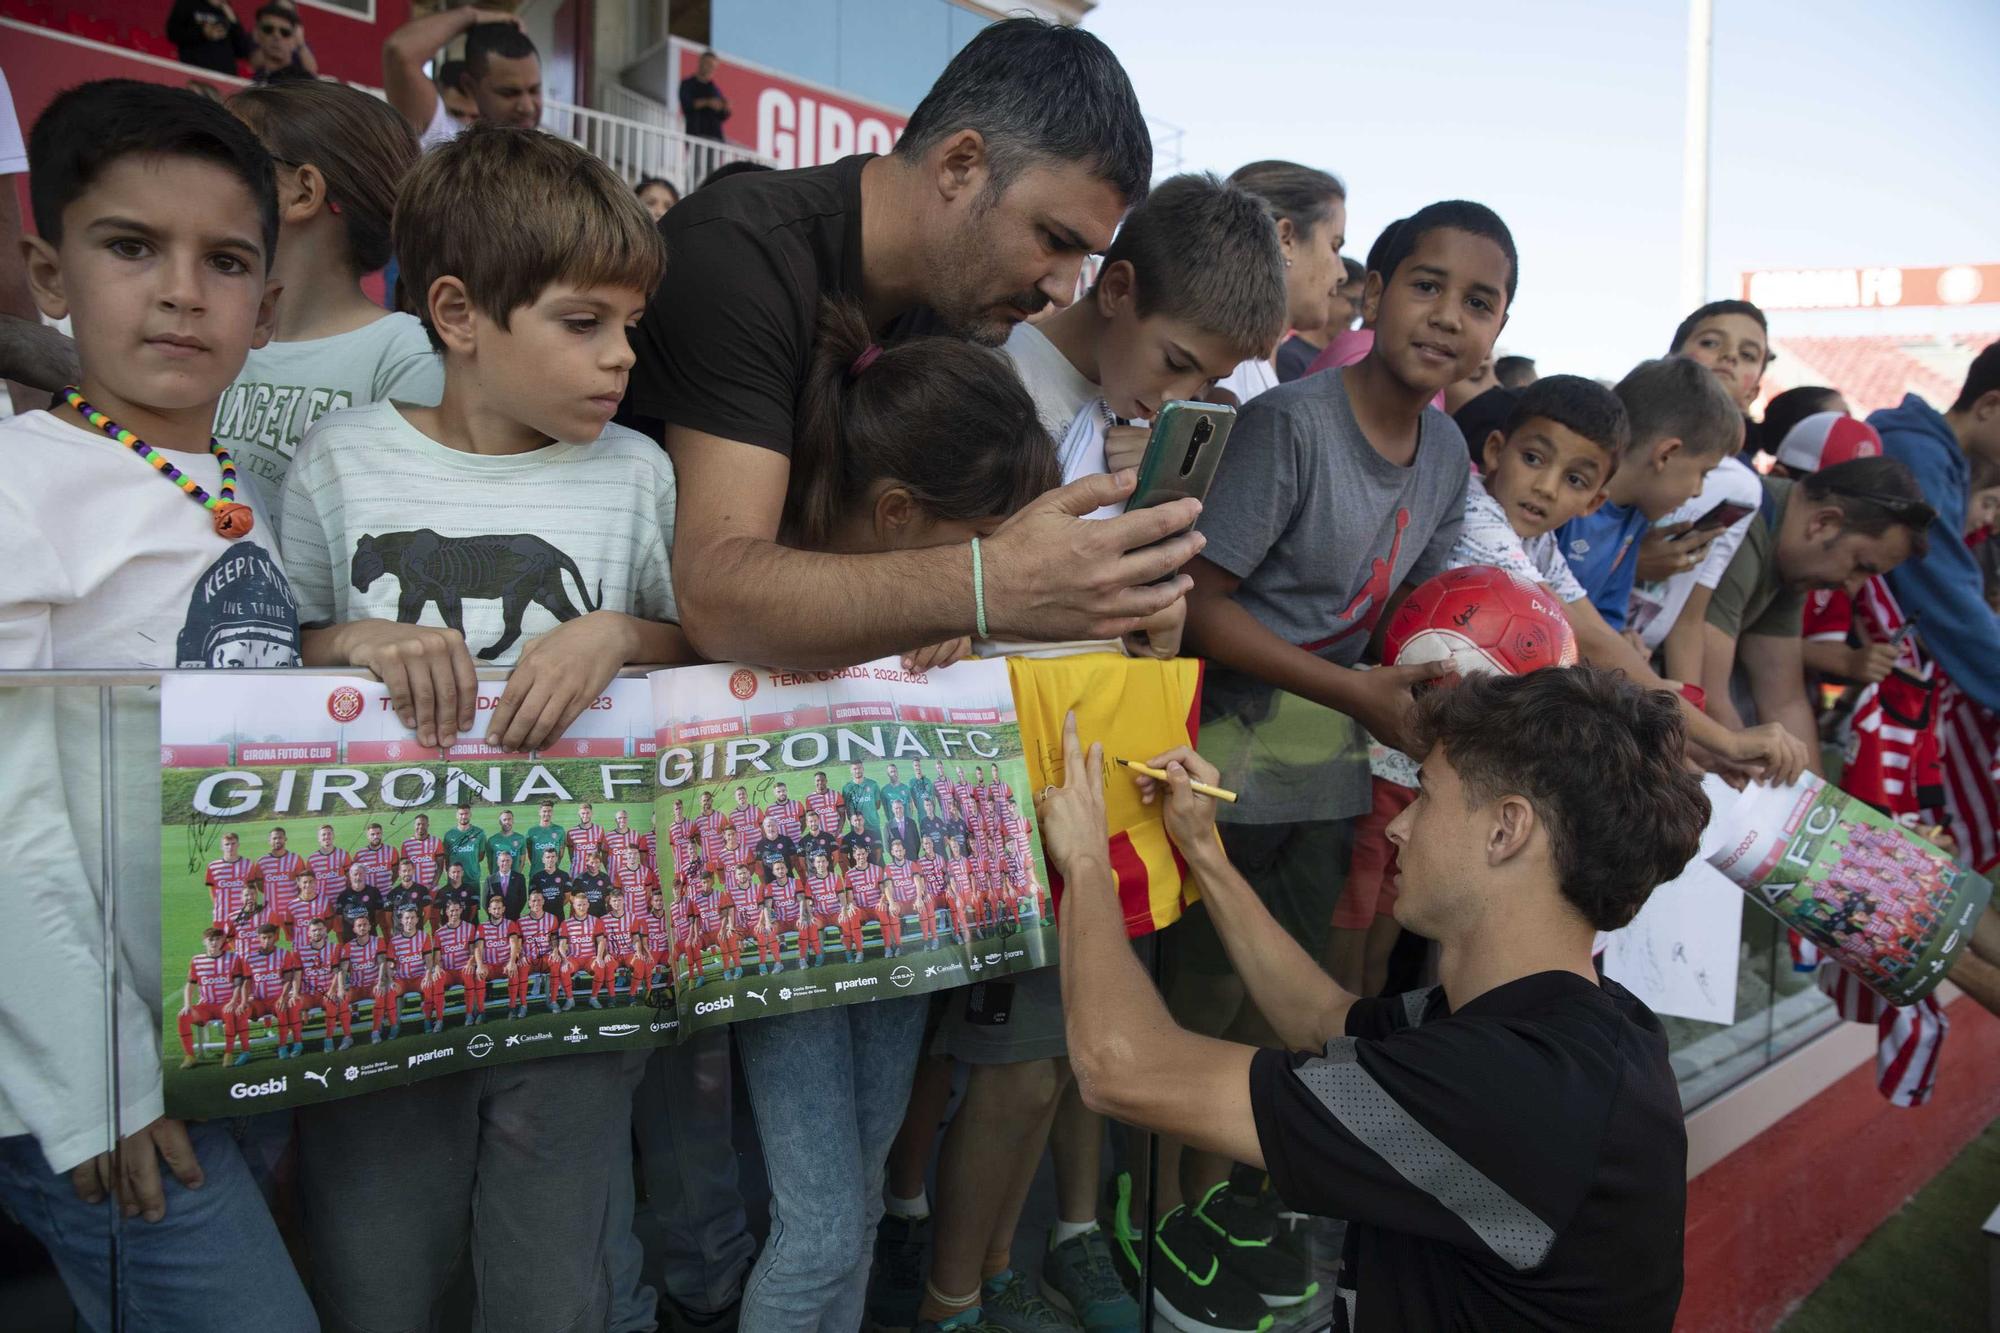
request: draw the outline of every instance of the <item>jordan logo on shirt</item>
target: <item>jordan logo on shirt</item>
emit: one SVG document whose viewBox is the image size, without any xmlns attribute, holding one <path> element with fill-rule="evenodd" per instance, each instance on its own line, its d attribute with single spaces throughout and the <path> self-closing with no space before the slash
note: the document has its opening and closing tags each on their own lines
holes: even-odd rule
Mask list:
<svg viewBox="0 0 2000 1333">
<path fill-rule="evenodd" d="M 1379 557 L 1372 560 L 1368 580 L 1336 618 L 1350 622 L 1346 628 L 1324 639 L 1301 646 L 1310 652 L 1318 652 L 1358 632 L 1371 632 L 1390 596 L 1392 574 L 1399 556 L 1401 543 L 1411 519 L 1408 507 L 1398 507 L 1391 547 L 1386 559 Z"/>
<path fill-rule="evenodd" d="M 574 559 L 539 536 L 528 534 L 447 537 L 427 528 L 414 531 L 361 536 L 351 559 L 352 586 L 363 593 L 383 574 L 395 576 L 401 584 L 397 620 L 415 625 L 427 604 L 435 603 L 445 624 L 463 634 L 463 599 L 500 600 L 504 621 L 502 637 L 476 653 L 488 661 L 505 652 L 521 635 L 523 616 L 530 604 L 540 605 L 560 622 L 600 608 L 603 595 L 601 579 L 594 600 Z M 565 573 L 574 581 L 583 605 L 581 612 L 562 583 Z"/>
</svg>

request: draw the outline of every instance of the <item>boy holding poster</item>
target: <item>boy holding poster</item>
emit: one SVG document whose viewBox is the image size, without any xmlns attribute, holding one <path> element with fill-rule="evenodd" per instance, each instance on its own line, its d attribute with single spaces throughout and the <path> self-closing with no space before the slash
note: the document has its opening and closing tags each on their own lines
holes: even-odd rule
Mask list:
<svg viewBox="0 0 2000 1333">
<path fill-rule="evenodd" d="M 70 88 L 50 102 L 29 135 L 29 178 L 36 235 L 20 241 L 29 287 L 45 316 L 71 319 L 80 381 L 52 411 L 21 412 L 0 424 L 7 474 L 0 484 L 0 669 L 288 666 L 297 662 L 298 633 L 292 591 L 266 538 L 272 523 L 238 492 L 234 460 L 210 438 L 217 403 L 250 352 L 271 337 L 276 291 L 268 280 L 279 220 L 271 159 L 247 128 L 222 108 L 185 90 L 116 79 Z M 37 922 L 7 953 L 0 999 L 0 1203 L 52 1250 L 86 1326 L 108 1327 L 139 1315 L 166 1326 L 309 1327 L 314 1317 L 228 1127 L 175 1121 L 163 1115 L 159 998 L 158 896 L 134 889 L 160 880 L 159 847 L 110 832 L 144 827 L 158 801 L 156 699 L 145 690 L 119 690 L 104 717 L 94 690 L 0 690 L 0 729 L 19 761 L 0 780 L 10 829 L 0 848 L 11 882 L 35 889 Z M 134 961 L 118 977 L 116 1042 L 102 981 L 108 951 Z M 121 884 L 117 939 L 106 939 L 104 903 Z M 132 1218 L 115 1249 L 103 1243 L 120 1202 Z M 261 1274 L 257 1301 L 242 1300 L 242 1272 Z M 211 1262 L 220 1243 L 232 1262 Z"/>
<path fill-rule="evenodd" d="M 287 479 L 284 545 L 301 587 L 309 661 L 369 667 L 385 682 L 396 714 L 424 746 L 450 746 L 473 725 L 478 697 L 473 661 L 515 667 L 483 740 L 510 751 L 533 749 L 562 733 L 627 661 L 668 662 L 685 656 L 669 573 L 675 499 L 671 464 L 651 441 L 608 424 L 633 359 L 625 336 L 664 266 L 660 237 L 628 188 L 583 149 L 542 133 L 477 126 L 424 158 L 405 181 L 393 224 L 403 283 L 445 365 L 443 398 L 435 409 L 383 402 L 320 419 Z M 422 1327 L 469 1241 L 483 1309 L 506 1309 L 517 1327 L 601 1327 L 609 1317 L 605 1241 L 611 1165 L 579 1172 L 570 1144 L 629 1140 L 630 1080 L 621 1054 L 577 1054 L 559 1061 L 483 1068 L 303 1108 L 298 1119 L 311 1244 L 327 1291 L 339 1294 L 342 1322 L 379 1327 Z M 558 918 L 575 883 L 545 855 L 598 850 L 604 831 L 585 820 L 582 838 L 561 836 L 546 805 L 524 841 L 536 869 L 518 925 L 523 963 L 547 975 L 549 1004 L 567 999 L 571 971 L 597 962 L 597 917 Z M 538 1263 L 510 1263 L 491 1238 L 515 1235 L 532 1218 Z M 511 937 L 483 940 L 488 964 L 509 973 L 516 1014 L 522 1009 Z M 504 229 L 483 213 L 494 198 L 517 204 Z M 470 1166 L 447 1171 L 454 1144 L 468 1147 Z M 345 1228 L 336 1220 L 364 1215 L 382 1225 Z"/>
</svg>

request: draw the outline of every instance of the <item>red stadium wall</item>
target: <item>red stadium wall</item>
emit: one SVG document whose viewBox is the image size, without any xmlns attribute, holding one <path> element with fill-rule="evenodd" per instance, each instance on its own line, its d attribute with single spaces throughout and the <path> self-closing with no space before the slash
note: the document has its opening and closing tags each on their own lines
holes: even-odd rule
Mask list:
<svg viewBox="0 0 2000 1333">
<path fill-rule="evenodd" d="M 1928 1106 L 1909 1110 L 1892 1107 L 1876 1092 L 1872 1059 L 1689 1183 L 1684 1294 L 1676 1328 L 1691 1333 L 1763 1333 L 1812 1290 L 1880 1224 L 1940 1170 L 2000 1111 L 2000 1020 L 1963 997 L 1952 1004 L 1939 1090 Z"/>
<path fill-rule="evenodd" d="M 411 9 L 410 0 L 374 0 L 372 19 L 342 9 L 306 3 L 296 4 L 322 74 L 373 87 L 381 86 L 381 51 L 384 38 L 408 19 Z M 112 26 L 118 35 L 109 39 L 123 45 L 129 33 L 147 34 L 164 43 L 166 18 L 173 0 L 88 0 L 88 4 L 47 0 L 0 0 L 0 16 L 19 18 L 63 28 L 75 16 Z M 232 0 L 232 5 L 247 29 L 254 24 L 254 13 L 263 0 Z M 21 97 L 11 54 L 5 66 L 17 100 Z M 31 119 L 25 106 L 20 112 L 24 126 Z"/>
</svg>

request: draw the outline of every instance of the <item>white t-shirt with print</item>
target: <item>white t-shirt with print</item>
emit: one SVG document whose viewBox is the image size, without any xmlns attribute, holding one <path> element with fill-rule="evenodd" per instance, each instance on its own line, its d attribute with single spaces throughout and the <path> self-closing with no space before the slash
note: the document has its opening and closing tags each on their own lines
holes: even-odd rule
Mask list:
<svg viewBox="0 0 2000 1333">
<path fill-rule="evenodd" d="M 1729 457 L 1709 472 L 1699 495 L 1660 520 L 1659 527 L 1698 519 L 1724 501 L 1750 507 L 1751 512 L 1717 535 L 1697 567 L 1656 583 L 1635 583 L 1628 609 L 1627 627 L 1637 630 L 1649 649 L 1657 649 L 1668 635 L 1695 587 L 1716 588 L 1740 547 L 1762 501 L 1763 489 L 1757 473 L 1738 458 Z"/>
<path fill-rule="evenodd" d="M 446 447 L 416 429 L 393 404 L 385 402 L 330 414 L 310 430 L 286 484 L 282 548 L 297 591 L 301 623 L 311 626 L 377 619 L 459 628 L 477 661 L 510 666 L 528 640 L 593 609 L 605 609 L 665 623 L 679 619 L 669 570 L 676 495 L 672 467 L 662 449 L 639 433 L 613 425 L 591 444 L 551 444 L 523 455 L 474 455 Z"/>
<path fill-rule="evenodd" d="M 1242 362 L 1227 376 L 1217 382 L 1217 387 L 1232 392 L 1240 404 L 1246 404 L 1259 395 L 1278 385 L 1279 381 L 1274 361 L 1266 358 L 1252 358 Z"/>
<path fill-rule="evenodd" d="M 286 475 L 306 432 L 322 417 L 333 410 L 391 400 L 432 407 L 441 400 L 443 385 L 443 366 L 417 317 L 396 311 L 355 330 L 325 338 L 271 343 L 250 352 L 240 373 L 218 403 L 214 434 L 234 454 L 240 478 L 254 493 L 261 508 L 279 518 Z"/>
<path fill-rule="evenodd" d="M 161 1115 L 160 841 L 135 834 L 158 825 L 160 810 L 158 688 L 150 685 L 111 688 L 106 713 L 97 687 L 0 687 L 0 729 L 13 762 L 0 765 L 0 867 L 19 901 L 33 904 L 32 926 L 0 933 L 0 1136 L 34 1134 L 50 1168 L 61 1173 L 107 1148 L 112 1131 L 104 1054 L 111 1040 L 102 995 L 108 964 L 103 928 L 106 846 L 118 895 L 119 1132 L 130 1133 Z M 215 534 L 210 515 L 121 444 L 41 410 L 0 421 L 0 571 L 0 671 L 74 668 L 281 667 L 297 665 L 299 634 L 292 589 L 270 545 L 268 516 L 257 512 L 252 533 L 232 541 Z M 176 453 L 172 461 L 211 494 L 219 493 L 220 469 L 213 456 Z"/>
<path fill-rule="evenodd" d="M 1447 559 L 1449 568 L 1487 564 L 1547 586 L 1565 605 L 1588 597 L 1561 553 L 1553 531 L 1525 540 L 1515 532 L 1501 506 L 1486 491 L 1483 478 L 1475 475 L 1468 480 L 1463 527 Z"/>
</svg>

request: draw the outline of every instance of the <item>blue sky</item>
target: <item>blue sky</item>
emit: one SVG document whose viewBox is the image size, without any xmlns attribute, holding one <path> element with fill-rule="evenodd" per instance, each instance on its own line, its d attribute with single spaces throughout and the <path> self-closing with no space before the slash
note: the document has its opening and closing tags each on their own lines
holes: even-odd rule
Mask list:
<svg viewBox="0 0 2000 1333">
<path fill-rule="evenodd" d="M 1434 199 L 1465 196 L 1492 205 L 1509 223 L 1521 252 L 1522 286 L 1500 346 L 1537 357 L 1542 370 L 1616 377 L 1641 357 L 1660 354 L 1678 318 L 1686 6 L 1661 0 L 1540 0 L 1363 5 L 1306 0 L 1104 0 L 1085 22 L 1120 54 L 1148 114 L 1185 128 L 1184 167 L 1225 172 L 1255 157 L 1289 158 L 1337 171 L 1350 185 L 1349 249 L 1359 258 L 1382 225 Z M 1732 295 L 1743 268 L 2000 262 L 2000 77 L 2000 6 L 1989 0 L 1906 0 L 1892 8 L 1849 0 L 1716 0 L 1709 295 Z"/>
</svg>

